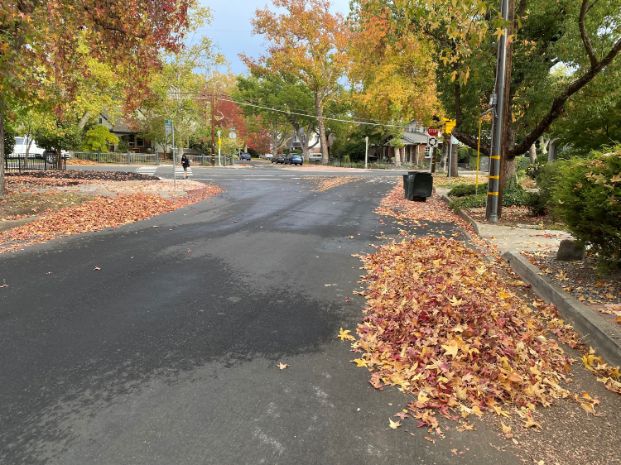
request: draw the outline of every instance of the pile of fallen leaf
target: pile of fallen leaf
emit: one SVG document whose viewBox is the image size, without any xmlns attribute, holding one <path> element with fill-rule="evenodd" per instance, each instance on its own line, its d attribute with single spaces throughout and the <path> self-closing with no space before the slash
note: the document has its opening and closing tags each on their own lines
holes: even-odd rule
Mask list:
<svg viewBox="0 0 621 465">
<path fill-rule="evenodd" d="M 146 219 L 161 214 L 198 202 L 221 192 L 219 187 L 211 185 L 203 188 L 190 191 L 183 197 L 172 199 L 153 194 L 138 193 L 108 197 L 100 196 L 76 206 L 72 206 L 55 211 L 48 211 L 37 219 L 24 225 L 0 232 L 0 253 L 22 248 L 25 246 L 65 236 L 102 230 Z"/>
<path fill-rule="evenodd" d="M 539 427 L 532 413 L 537 405 L 549 406 L 555 398 L 568 397 L 569 393 L 562 385 L 570 369 L 570 360 L 555 340 L 545 337 L 546 328 L 530 307 L 502 285 L 499 277 L 479 255 L 453 239 L 425 237 L 386 245 L 364 258 L 367 306 L 363 323 L 357 329 L 359 338 L 352 346 L 363 355 L 355 362 L 372 370 L 371 384 L 378 389 L 390 384 L 415 395 L 417 399 L 409 405 L 409 414 L 422 424 L 438 430 L 436 412 L 453 419 L 480 416 L 487 410 L 505 416 L 513 409 L 523 418 L 526 427 Z"/>
<path fill-rule="evenodd" d="M 359 178 L 350 176 L 339 176 L 337 177 L 310 177 L 305 179 L 309 181 L 314 184 L 313 190 L 319 192 L 324 192 L 331 189 L 354 182 L 360 179 Z"/>
<path fill-rule="evenodd" d="M 49 171 L 36 171 L 28 172 L 26 176 L 30 178 L 59 179 L 86 180 L 111 180 L 116 181 L 139 180 L 157 180 L 157 177 L 132 172 L 114 171 L 68 170 L 51 170 Z M 25 175 L 17 173 L 7 173 L 7 179 L 13 176 L 19 178 Z"/>
</svg>

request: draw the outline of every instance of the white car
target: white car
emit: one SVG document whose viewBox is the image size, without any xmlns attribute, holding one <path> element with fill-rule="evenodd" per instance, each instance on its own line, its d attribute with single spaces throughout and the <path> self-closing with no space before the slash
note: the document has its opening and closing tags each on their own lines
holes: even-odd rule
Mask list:
<svg viewBox="0 0 621 465">
<path fill-rule="evenodd" d="M 267 160 L 272 160 L 273 158 L 273 154 L 269 153 L 263 155 L 263 158 Z"/>
<path fill-rule="evenodd" d="M 35 141 L 26 136 L 22 137 L 15 137 L 15 145 L 12 154 L 12 156 L 16 157 L 28 153 L 28 158 L 36 158 L 37 156 L 41 157 L 45 150 L 37 145 Z"/>
<path fill-rule="evenodd" d="M 321 161 L 323 157 L 322 158 L 322 153 L 311 153 L 309 156 L 309 161 L 313 162 L 314 161 Z"/>
</svg>

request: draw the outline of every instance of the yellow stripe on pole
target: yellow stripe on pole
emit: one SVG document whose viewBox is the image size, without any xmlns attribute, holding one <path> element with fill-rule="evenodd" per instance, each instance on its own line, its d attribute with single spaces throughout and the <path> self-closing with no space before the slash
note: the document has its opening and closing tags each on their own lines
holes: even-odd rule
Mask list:
<svg viewBox="0 0 621 465">
<path fill-rule="evenodd" d="M 496 160 L 500 160 L 500 156 L 498 155 L 493 155 L 489 157 L 491 158 L 489 159 Z"/>
<path fill-rule="evenodd" d="M 488 196 L 499 196 L 499 192 L 488 192 Z"/>
<path fill-rule="evenodd" d="M 500 178 L 500 176 L 496 176 L 498 175 L 494 176 L 491 175 L 487 177 L 490 179 L 499 180 Z"/>
</svg>

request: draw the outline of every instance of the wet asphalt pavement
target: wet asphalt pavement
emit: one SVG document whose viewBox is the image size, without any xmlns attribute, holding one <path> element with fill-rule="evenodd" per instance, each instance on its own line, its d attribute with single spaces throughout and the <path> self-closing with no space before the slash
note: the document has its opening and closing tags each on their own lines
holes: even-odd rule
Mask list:
<svg viewBox="0 0 621 465">
<path fill-rule="evenodd" d="M 359 181 L 320 194 L 303 178 L 311 173 L 264 169 L 214 173 L 196 169 L 194 179 L 211 179 L 226 189 L 223 195 L 182 210 L 115 230 L 56 241 L 12 255 L 0 256 L 0 280 L 9 285 L 0 290 L 0 463 L 4 465 L 198 465 L 313 464 L 324 465 L 487 464 L 520 462 L 489 444 L 501 440 L 483 426 L 469 435 L 453 434 L 433 445 L 411 421 L 396 431 L 388 429 L 388 419 L 409 401 L 398 391 L 376 392 L 368 383 L 368 373 L 349 362 L 354 356 L 336 336 L 340 327 L 353 328 L 360 319 L 363 302 L 352 295 L 360 275 L 360 261 L 351 255 L 369 250 L 380 231 L 393 232 L 391 226 L 381 224 L 373 210 L 395 180 L 394 175 L 364 174 Z M 281 361 L 290 365 L 283 371 L 275 366 Z"/>
</svg>

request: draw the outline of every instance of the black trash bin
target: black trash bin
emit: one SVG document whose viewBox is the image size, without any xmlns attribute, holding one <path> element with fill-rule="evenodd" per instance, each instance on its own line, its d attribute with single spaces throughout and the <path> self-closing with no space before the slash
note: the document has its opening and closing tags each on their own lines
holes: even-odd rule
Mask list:
<svg viewBox="0 0 621 465">
<path fill-rule="evenodd" d="M 426 199 L 432 195 L 433 179 L 431 173 L 425 172 L 418 172 L 412 171 L 403 177 L 405 183 L 407 179 L 407 187 L 405 190 L 406 198 L 411 201 L 426 201 Z"/>
</svg>

